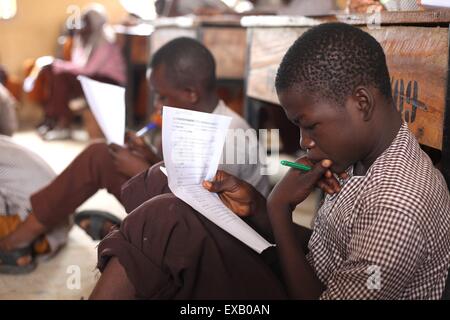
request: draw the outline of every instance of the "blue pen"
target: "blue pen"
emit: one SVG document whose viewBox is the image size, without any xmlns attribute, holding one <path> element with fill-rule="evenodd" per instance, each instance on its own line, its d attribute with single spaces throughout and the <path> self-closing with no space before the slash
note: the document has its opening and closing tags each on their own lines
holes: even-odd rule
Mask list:
<svg viewBox="0 0 450 320">
<path fill-rule="evenodd" d="M 150 123 L 148 124 L 137 132 L 136 135 L 139 137 L 143 135 L 149 131 L 153 130 L 153 129 L 157 128 L 157 125 L 153 123 Z"/>
</svg>

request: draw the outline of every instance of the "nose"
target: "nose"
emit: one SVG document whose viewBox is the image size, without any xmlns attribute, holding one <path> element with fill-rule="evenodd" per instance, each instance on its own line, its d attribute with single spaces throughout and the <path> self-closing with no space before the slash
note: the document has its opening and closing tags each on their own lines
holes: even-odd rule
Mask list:
<svg viewBox="0 0 450 320">
<path fill-rule="evenodd" d="M 306 151 L 314 147 L 315 143 L 305 131 L 300 130 L 300 147 L 301 149 Z"/>
</svg>

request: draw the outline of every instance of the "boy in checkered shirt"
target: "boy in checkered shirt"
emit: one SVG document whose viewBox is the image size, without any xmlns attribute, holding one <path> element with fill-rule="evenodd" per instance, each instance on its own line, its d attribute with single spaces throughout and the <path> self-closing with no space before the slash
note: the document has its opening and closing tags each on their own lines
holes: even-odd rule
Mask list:
<svg viewBox="0 0 450 320">
<path fill-rule="evenodd" d="M 269 195 L 267 209 L 277 246 L 278 255 L 289 296 L 293 298 L 350 299 L 438 299 L 442 296 L 450 263 L 450 201 L 448 189 L 442 175 L 433 166 L 429 158 L 423 151 L 394 106 L 391 93 L 390 78 L 382 48 L 373 37 L 359 29 L 343 24 L 324 24 L 306 32 L 293 44 L 284 57 L 276 76 L 276 88 L 281 103 L 289 119 L 299 127 L 301 135 L 300 146 L 308 152 L 306 157 L 297 161 L 313 166 L 312 170 L 306 174 L 292 168 Z M 327 192 L 325 200 L 315 219 L 312 237 L 292 223 L 292 209 L 306 198 L 315 185 Z M 216 188 L 223 196 L 226 190 Z"/>
</svg>

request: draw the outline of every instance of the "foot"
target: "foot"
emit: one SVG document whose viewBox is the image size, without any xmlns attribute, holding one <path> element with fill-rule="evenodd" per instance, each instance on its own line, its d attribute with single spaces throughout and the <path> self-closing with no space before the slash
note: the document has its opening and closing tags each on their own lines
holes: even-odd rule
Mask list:
<svg viewBox="0 0 450 320">
<path fill-rule="evenodd" d="M 121 219 L 114 215 L 110 213 L 104 211 L 98 210 L 86 210 L 79 212 L 75 213 L 74 220 L 75 224 L 82 228 L 93 240 L 101 240 L 110 232 L 113 227 L 119 227 L 122 221 Z"/>
<path fill-rule="evenodd" d="M 12 251 L 29 246 L 32 244 L 33 240 L 26 239 L 21 237 L 18 237 L 16 233 L 14 232 L 1 239 L 0 240 L 0 250 L 5 251 Z"/>
<path fill-rule="evenodd" d="M 47 231 L 47 228 L 38 221 L 35 216 L 34 213 L 30 213 L 26 219 L 21 223 L 17 227 L 15 230 L 4 237 L 0 239 L 0 250 L 5 251 L 12 251 L 23 248 L 31 246 L 37 239 Z"/>
<path fill-rule="evenodd" d="M 55 125 L 55 121 L 51 119 L 47 118 L 45 120 L 38 125 L 36 129 L 38 133 L 41 137 L 43 136 L 49 131 L 53 129 Z"/>
<path fill-rule="evenodd" d="M 21 244 L 13 243 L 11 240 L 8 236 L 0 240 L 0 251 L 7 252 L 15 251 L 16 250 L 28 246 L 23 244 L 22 242 Z M 20 267 L 23 267 L 28 265 L 32 263 L 33 259 L 31 255 L 20 256 L 16 261 L 16 265 Z"/>
<path fill-rule="evenodd" d="M 102 239 L 110 232 L 113 227 L 118 227 L 118 225 L 107 220 L 106 219 L 102 225 L 100 235 L 101 239 Z M 83 229 L 85 232 L 89 234 L 90 230 L 91 223 L 91 219 L 89 218 L 88 218 L 81 220 L 79 223 L 79 227 Z"/>
<path fill-rule="evenodd" d="M 57 127 L 47 132 L 43 135 L 43 139 L 47 141 L 64 140 L 70 139 L 71 137 L 71 132 L 69 128 L 59 128 Z"/>
</svg>

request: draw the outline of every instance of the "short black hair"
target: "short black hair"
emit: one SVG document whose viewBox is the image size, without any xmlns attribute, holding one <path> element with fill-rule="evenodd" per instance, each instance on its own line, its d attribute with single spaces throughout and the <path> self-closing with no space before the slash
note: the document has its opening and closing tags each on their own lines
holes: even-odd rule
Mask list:
<svg viewBox="0 0 450 320">
<path fill-rule="evenodd" d="M 209 91 L 214 89 L 216 84 L 216 74 L 215 72 L 216 66 L 214 58 L 209 50 L 199 42 L 191 38 L 181 37 L 173 40 L 162 46 L 153 56 L 149 65 L 153 69 L 160 65 L 165 65 L 167 75 L 174 85 L 178 88 L 183 88 L 189 86 L 196 85 L 200 88 Z"/>
<path fill-rule="evenodd" d="M 356 87 L 360 85 L 370 85 L 378 89 L 388 99 L 392 99 L 390 79 L 384 52 L 380 44 L 369 34 L 358 28 L 342 23 L 327 23 L 311 28 L 300 36 L 288 50 L 282 60 L 277 72 L 275 86 L 278 93 L 288 89 L 298 87 L 313 93 L 316 99 L 324 98 L 339 105 L 343 106 L 347 97 L 351 95 Z"/>
</svg>

